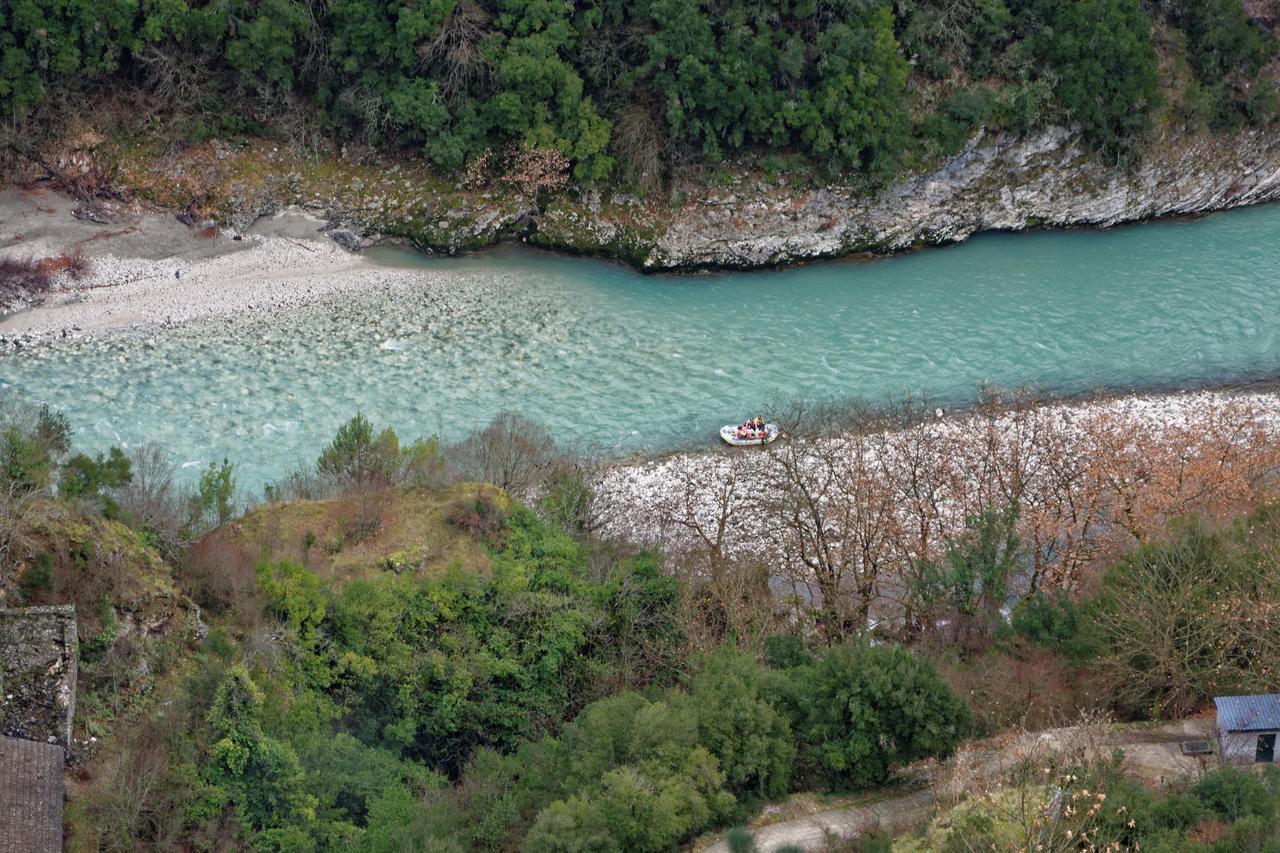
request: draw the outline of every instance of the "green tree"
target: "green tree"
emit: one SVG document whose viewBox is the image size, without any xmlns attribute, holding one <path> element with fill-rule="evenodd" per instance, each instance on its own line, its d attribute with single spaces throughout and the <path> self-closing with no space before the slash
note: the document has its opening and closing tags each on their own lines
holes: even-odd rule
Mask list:
<svg viewBox="0 0 1280 853">
<path fill-rule="evenodd" d="M 950 754 L 969 727 L 968 710 L 930 665 L 901 647 L 879 647 L 853 641 L 824 652 L 814 663 L 790 670 L 793 723 L 799 745 L 799 763 L 807 781 L 835 788 L 859 788 L 885 784 L 894 768 L 927 757 L 942 757 Z"/>
<path fill-rule="evenodd" d="M 45 100 L 49 86 L 77 78 L 87 79 L 117 70 L 134 34 L 136 3 L 132 0 L 12 0 L 0 6 L 0 111 L 9 118 L 21 116 Z"/>
<path fill-rule="evenodd" d="M 765 671 L 752 659 L 726 650 L 709 657 L 690 683 L 689 698 L 698 713 L 699 740 L 715 755 L 731 789 L 736 793 L 763 798 L 782 797 L 788 790 L 796 752 L 788 719 L 774 707 L 772 699 L 779 689 L 776 674 Z"/>
<path fill-rule="evenodd" d="M 1173 6 L 1172 19 L 1187 35 L 1192 64 L 1198 78 L 1187 97 L 1193 112 L 1201 114 L 1212 127 L 1224 128 L 1237 124 L 1247 116 L 1259 122 L 1270 119 L 1275 113 L 1275 90 L 1269 81 L 1255 79 L 1259 71 L 1275 53 L 1275 40 L 1248 19 L 1240 0 L 1180 0 Z"/>
<path fill-rule="evenodd" d="M 109 492 L 129 484 L 132 480 L 131 462 L 120 448 L 112 446 L 105 457 L 100 452 L 95 458 L 82 454 L 77 454 L 66 462 L 63 468 L 59 485 L 60 493 L 69 498 L 81 498 L 100 501 L 105 518 L 116 518 L 119 514 L 119 506 Z"/>
<path fill-rule="evenodd" d="M 299 53 L 309 34 L 310 14 L 306 5 L 296 0 L 233 0 L 228 5 L 230 27 L 224 47 L 224 55 L 228 65 L 237 72 L 242 86 L 271 102 L 280 102 L 293 91 L 296 76 L 303 69 Z"/>
<path fill-rule="evenodd" d="M 339 427 L 332 443 L 323 450 L 316 464 L 318 473 L 342 483 L 364 485 L 376 483 L 387 484 L 395 478 L 400 464 L 400 449 L 397 435 L 389 426 L 376 435 L 370 421 L 358 412 L 351 420 Z"/>
<path fill-rule="evenodd" d="M 904 98 L 908 69 L 895 38 L 892 12 L 885 4 L 858 15 L 849 23 L 835 23 L 817 38 L 816 48 L 822 58 L 809 102 L 793 119 L 808 150 L 818 158 L 831 158 L 838 168 L 853 168 L 875 176 L 890 174 L 907 139 L 907 125 Z"/>
<path fill-rule="evenodd" d="M 0 409 L 0 477 L 5 485 L 21 493 L 29 493 L 45 489 L 52 485 L 60 461 L 70 448 L 71 426 L 65 415 L 50 409 L 47 405 L 35 410 L 20 402 Z"/>
<path fill-rule="evenodd" d="M 525 850 L 535 853 L 555 851 L 600 850 L 663 851 L 702 829 L 726 818 L 732 811 L 735 799 L 725 788 L 725 777 L 714 755 L 698 742 L 697 713 L 684 696 L 674 695 L 665 701 L 651 702 L 632 692 L 593 703 L 567 728 L 562 742 L 565 759 L 563 789 L 576 793 L 543 809 L 525 841 Z"/>
<path fill-rule="evenodd" d="M 205 774 L 209 782 L 229 792 L 242 824 L 255 830 L 271 829 L 306 822 L 314 817 L 315 800 L 304 792 L 304 777 L 296 755 L 289 745 L 264 734 L 261 722 L 263 695 L 242 665 L 231 669 L 218 689 L 208 715 L 213 738 Z"/>
<path fill-rule="evenodd" d="M 191 532 L 197 532 L 226 524 L 234 514 L 235 478 L 235 466 L 224 457 L 221 463 L 211 462 L 209 466 L 201 475 L 196 492 L 192 497 L 190 503 L 188 527 Z"/>
<path fill-rule="evenodd" d="M 1078 0 L 1064 4 L 1053 0 L 1025 0 L 1020 4 L 1024 27 L 1034 20 L 1044 25 L 1031 40 L 1037 55 L 1051 66 L 1058 79 L 1054 90 L 1069 120 L 1080 126 L 1086 138 L 1106 154 L 1116 158 L 1131 148 L 1136 138 L 1149 127 L 1151 114 L 1158 102 L 1158 66 L 1151 21 L 1137 0 Z"/>
<path fill-rule="evenodd" d="M 1021 547 L 1016 528 L 1019 510 L 1015 504 L 1000 510 L 990 509 L 967 519 L 963 536 L 949 538 L 941 559 L 920 561 L 914 568 L 909 586 L 917 616 L 927 624 L 927 630 L 941 631 L 948 642 L 971 651 L 984 647 L 1004 621 L 1002 610 L 1008 596 L 1010 581 L 1021 559 Z"/>
<path fill-rule="evenodd" d="M 324 585 L 320 578 L 299 564 L 283 560 L 273 563 L 261 563 L 257 569 L 259 587 L 267 599 L 267 606 L 281 618 L 297 638 L 307 646 L 313 646 L 316 633 L 327 613 L 327 597 Z"/>
</svg>

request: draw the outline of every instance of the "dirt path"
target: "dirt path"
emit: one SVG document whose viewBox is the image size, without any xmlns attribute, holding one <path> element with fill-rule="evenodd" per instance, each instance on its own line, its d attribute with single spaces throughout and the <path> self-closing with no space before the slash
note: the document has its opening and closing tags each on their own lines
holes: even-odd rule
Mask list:
<svg viewBox="0 0 1280 853">
<path fill-rule="evenodd" d="M 843 807 L 752 829 L 756 851 L 769 853 L 785 846 L 811 851 L 826 851 L 830 840 L 855 838 L 877 827 L 891 835 L 907 833 L 932 817 L 954 770 L 954 759 L 926 776 L 933 778 L 928 787 L 863 805 Z M 1155 728 L 1112 729 L 1105 739 L 1094 744 L 1094 748 L 1118 747 L 1124 751 L 1127 771 L 1159 786 L 1202 769 L 1203 759 L 1183 757 L 1178 746 L 1182 741 L 1211 738 L 1212 719 L 1203 718 L 1169 723 Z M 1056 751 L 1079 740 L 1084 728 L 1070 727 L 1025 734 L 1002 742 L 976 745 L 965 756 L 965 776 L 994 779 L 1013 762 L 1042 749 Z M 727 842 L 721 840 L 701 849 L 701 853 L 729 853 Z"/>
<path fill-rule="evenodd" d="M 904 832 L 927 820 L 932 814 L 938 796 L 934 789 L 928 788 L 863 806 L 854 806 L 825 812 L 760 828 L 753 833 L 756 849 L 764 853 L 786 845 L 818 851 L 827 849 L 829 837 L 854 838 L 878 827 L 892 834 Z M 704 849 L 703 853 L 729 853 L 729 846 L 722 840 Z"/>
</svg>

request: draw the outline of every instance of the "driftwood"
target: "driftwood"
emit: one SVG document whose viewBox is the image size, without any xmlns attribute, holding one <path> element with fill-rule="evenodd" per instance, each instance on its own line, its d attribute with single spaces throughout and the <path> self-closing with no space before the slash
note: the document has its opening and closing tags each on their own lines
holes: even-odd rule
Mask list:
<svg viewBox="0 0 1280 853">
<path fill-rule="evenodd" d="M 73 196 L 79 204 L 72 210 L 72 215 L 78 219 L 102 223 L 108 223 L 110 219 L 100 200 L 104 193 L 105 183 L 98 174 L 89 182 L 71 175 L 30 146 L 11 140 L 8 144 L 9 149 L 17 156 L 34 164 L 44 171 L 55 187 Z M 114 192 L 105 192 L 109 197 L 118 198 Z"/>
</svg>

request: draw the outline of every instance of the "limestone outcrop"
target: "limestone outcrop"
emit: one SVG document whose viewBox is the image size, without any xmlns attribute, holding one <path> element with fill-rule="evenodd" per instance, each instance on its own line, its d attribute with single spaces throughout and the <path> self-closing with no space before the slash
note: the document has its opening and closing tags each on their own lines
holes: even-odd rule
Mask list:
<svg viewBox="0 0 1280 853">
<path fill-rule="evenodd" d="M 654 230 L 652 240 L 637 261 L 646 269 L 764 266 L 865 252 L 881 253 L 956 242 L 982 231 L 1012 231 L 1042 227 L 1106 227 L 1154 218 L 1204 213 L 1280 199 L 1280 139 L 1273 133 L 1248 131 L 1232 136 L 1186 136 L 1169 131 L 1156 137 L 1140 162 L 1129 168 L 1106 165 L 1063 128 L 1052 128 L 1031 137 L 980 136 L 935 171 L 902 180 L 875 197 L 850 188 L 732 192 L 709 195 L 674 212 L 669 222 Z"/>
</svg>

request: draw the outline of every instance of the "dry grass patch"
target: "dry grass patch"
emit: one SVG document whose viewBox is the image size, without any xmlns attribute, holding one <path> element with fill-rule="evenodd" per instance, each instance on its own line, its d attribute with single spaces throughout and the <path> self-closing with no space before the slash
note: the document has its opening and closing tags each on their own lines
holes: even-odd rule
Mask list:
<svg viewBox="0 0 1280 853">
<path fill-rule="evenodd" d="M 376 500 L 349 498 L 269 504 L 210 534 L 196 547 L 217 550 L 230 564 L 254 566 L 260 559 L 297 561 L 330 583 L 373 576 L 387 570 L 436 573 L 456 564 L 466 571 L 485 573 L 490 567 L 484 545 L 451 525 L 446 516 L 455 501 L 476 499 L 482 487 L 468 484 L 432 490 L 386 490 Z M 505 494 L 498 498 L 507 504 Z"/>
</svg>

